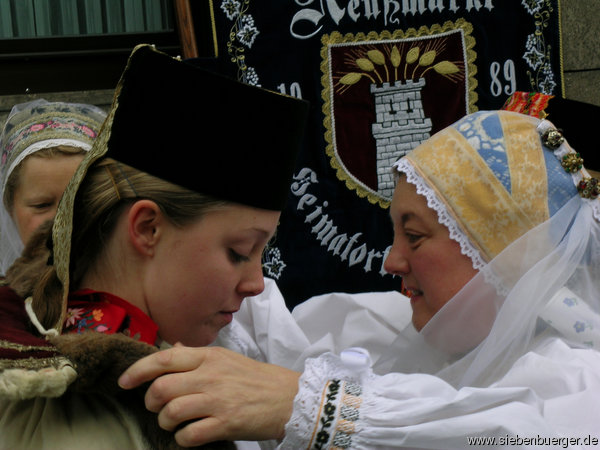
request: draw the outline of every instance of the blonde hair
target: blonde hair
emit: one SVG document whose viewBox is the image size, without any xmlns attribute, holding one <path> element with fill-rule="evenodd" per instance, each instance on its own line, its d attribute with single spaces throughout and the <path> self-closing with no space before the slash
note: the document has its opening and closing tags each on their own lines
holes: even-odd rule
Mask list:
<svg viewBox="0 0 600 450">
<path fill-rule="evenodd" d="M 71 239 L 70 270 L 70 285 L 76 287 L 84 276 L 101 257 L 101 253 L 113 232 L 118 219 L 126 206 L 140 199 L 146 199 L 154 201 L 165 215 L 174 225 L 182 227 L 198 219 L 208 212 L 226 206 L 227 202 L 186 189 L 106 157 L 90 167 L 78 190 L 73 208 L 73 225 Z M 48 266 L 46 272 L 37 284 L 33 293 L 34 308 L 41 322 L 46 326 L 53 326 L 60 317 L 62 301 L 62 285 L 59 281 L 53 266 Z"/>
<path fill-rule="evenodd" d="M 64 145 L 58 145 L 58 146 L 41 149 L 29 155 L 13 169 L 5 183 L 3 202 L 7 211 L 11 214 L 14 204 L 14 194 L 20 184 L 22 167 L 24 162 L 33 157 L 46 158 L 48 159 L 63 156 L 67 157 L 74 156 L 83 155 L 87 152 L 79 147 Z"/>
</svg>

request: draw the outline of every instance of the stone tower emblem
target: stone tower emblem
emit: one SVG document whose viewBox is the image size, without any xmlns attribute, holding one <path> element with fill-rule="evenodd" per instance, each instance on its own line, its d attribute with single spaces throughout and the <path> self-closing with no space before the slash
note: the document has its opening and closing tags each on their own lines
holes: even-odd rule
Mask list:
<svg viewBox="0 0 600 450">
<path fill-rule="evenodd" d="M 323 37 L 323 92 L 327 147 L 332 166 L 337 170 L 337 176 L 361 196 L 386 208 L 391 198 L 395 183 L 390 168 L 397 159 L 404 156 L 439 129 L 454 122 L 474 108 L 476 94 L 467 86 L 477 86 L 474 81 L 475 65 L 469 63 L 475 59 L 472 39 L 467 39 L 472 28 L 467 22 L 445 23 L 446 28 L 410 30 L 411 36 L 399 40 L 383 32 L 376 40 L 373 34 L 356 36 L 335 34 Z"/>
<path fill-rule="evenodd" d="M 432 120 L 425 116 L 421 98 L 421 91 L 425 84 L 425 79 L 421 78 L 415 82 L 408 80 L 406 82 L 398 81 L 391 85 L 386 82 L 381 85 L 371 84 L 370 90 L 374 97 L 376 117 L 376 122 L 372 124 L 372 133 L 376 143 L 377 179 L 377 190 L 380 195 L 386 198 L 391 198 L 394 187 L 394 181 L 390 168 L 395 161 L 406 154 L 429 137 L 432 127 Z"/>
</svg>

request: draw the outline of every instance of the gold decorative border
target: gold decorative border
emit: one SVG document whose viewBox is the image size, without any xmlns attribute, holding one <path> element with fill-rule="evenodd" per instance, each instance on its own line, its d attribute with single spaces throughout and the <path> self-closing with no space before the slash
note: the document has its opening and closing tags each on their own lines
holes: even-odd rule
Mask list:
<svg viewBox="0 0 600 450">
<path fill-rule="evenodd" d="M 333 130 L 331 112 L 331 92 L 328 51 L 329 46 L 334 44 L 407 39 L 425 36 L 432 36 L 460 29 L 463 35 L 468 76 L 466 83 L 468 99 L 468 113 L 478 111 L 476 104 L 478 96 L 475 90 L 478 84 L 475 77 L 477 70 L 475 63 L 477 55 L 474 49 L 476 39 L 472 36 L 473 28 L 471 23 L 461 18 L 454 22 L 448 21 L 441 25 L 436 23 L 430 27 L 422 26 L 418 29 L 410 28 L 406 32 L 402 30 L 375 32 L 353 34 L 349 33 L 343 35 L 338 32 L 323 35 L 321 39 L 322 44 L 321 53 L 321 68 L 322 98 L 323 102 L 322 109 L 324 117 L 323 122 L 325 129 L 326 152 L 330 159 L 330 164 L 336 171 L 337 177 L 347 185 L 348 189 L 356 191 L 359 197 L 366 198 L 373 204 L 378 204 L 384 209 L 388 207 L 390 202 L 367 190 L 345 171 L 343 164 L 338 158 L 334 146 Z"/>
<path fill-rule="evenodd" d="M 214 9 L 214 4 L 213 0 L 209 0 L 209 8 L 211 24 L 211 28 L 213 43 L 213 47 L 214 57 L 218 58 L 219 56 L 218 40 Z"/>
<path fill-rule="evenodd" d="M 15 369 L 34 370 L 43 371 L 47 369 L 53 369 L 57 370 L 65 366 L 73 366 L 72 362 L 66 358 L 61 356 L 53 356 L 55 357 L 39 358 L 32 358 L 34 357 L 19 359 L 0 359 L 0 378 L 1 376 L 1 371 L 6 370 Z"/>
<path fill-rule="evenodd" d="M 21 352 L 41 351 L 54 352 L 58 350 L 55 347 L 49 346 L 39 346 L 25 345 L 17 343 L 4 340 L 0 340 L 0 349 L 15 350 Z"/>
<path fill-rule="evenodd" d="M 561 96 L 566 98 L 566 92 L 564 78 L 565 80 L 564 73 L 564 57 L 563 42 L 562 35 L 563 37 L 562 20 L 562 9 L 561 0 L 556 0 L 557 2 L 558 17 L 559 41 L 559 58 L 561 89 Z"/>
</svg>

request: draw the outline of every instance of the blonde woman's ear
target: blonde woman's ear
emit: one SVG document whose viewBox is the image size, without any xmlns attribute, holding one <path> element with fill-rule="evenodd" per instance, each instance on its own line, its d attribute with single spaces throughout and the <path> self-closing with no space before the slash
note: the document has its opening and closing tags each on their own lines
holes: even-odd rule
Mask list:
<svg viewBox="0 0 600 450">
<path fill-rule="evenodd" d="M 134 203 L 129 210 L 127 216 L 127 227 L 130 242 L 138 253 L 144 256 L 154 256 L 155 248 L 161 237 L 165 223 L 165 219 L 163 214 L 158 205 L 153 201 L 144 199 Z"/>
</svg>

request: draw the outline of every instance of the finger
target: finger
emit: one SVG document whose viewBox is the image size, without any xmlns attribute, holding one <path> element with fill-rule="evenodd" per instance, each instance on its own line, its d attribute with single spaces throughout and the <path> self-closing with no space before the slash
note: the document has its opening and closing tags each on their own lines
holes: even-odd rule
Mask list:
<svg viewBox="0 0 600 450">
<path fill-rule="evenodd" d="M 204 356 L 201 348 L 193 348 L 179 346 L 154 353 L 141 359 L 128 368 L 121 376 L 118 381 L 119 385 L 124 389 L 130 389 L 138 386 L 143 383 L 150 381 L 159 376 L 166 373 L 179 372 L 191 370 L 197 367 L 202 363 Z"/>
<path fill-rule="evenodd" d="M 190 394 L 175 398 L 167 403 L 160 411 L 158 415 L 158 422 L 160 427 L 171 432 L 187 422 L 204 418 L 209 415 L 206 405 L 206 396 L 202 394 Z"/>
<path fill-rule="evenodd" d="M 202 373 L 197 371 L 184 372 L 161 375 L 155 379 L 147 390 L 145 396 L 145 404 L 147 409 L 154 412 L 158 412 L 169 402 L 178 397 L 182 397 L 203 392 L 206 384 Z"/>
<path fill-rule="evenodd" d="M 179 430 L 175 434 L 175 439 L 178 444 L 183 447 L 190 447 L 204 445 L 209 443 L 227 439 L 228 440 L 235 440 L 230 436 L 225 436 L 228 434 L 225 431 L 224 423 L 212 417 L 207 417 L 207 418 L 191 422 Z"/>
</svg>

